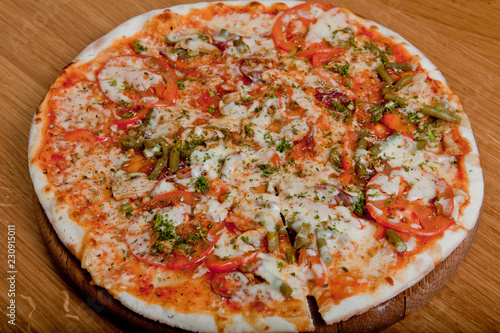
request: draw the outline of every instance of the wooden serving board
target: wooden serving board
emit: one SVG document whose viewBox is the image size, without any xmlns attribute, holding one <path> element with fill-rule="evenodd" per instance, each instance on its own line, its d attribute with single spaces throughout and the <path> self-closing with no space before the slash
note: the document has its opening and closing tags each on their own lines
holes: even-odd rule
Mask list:
<svg viewBox="0 0 500 333">
<path fill-rule="evenodd" d="M 480 217 L 479 215 L 475 228 L 469 232 L 467 237 L 454 252 L 419 282 L 391 299 L 364 313 L 353 317 L 346 321 L 331 325 L 327 325 L 320 317 L 313 299 L 309 299 L 315 325 L 317 333 L 354 332 L 378 332 L 400 321 L 418 309 L 431 299 L 448 281 L 453 275 L 467 254 L 473 242 L 478 228 Z M 34 198 L 34 211 L 41 235 L 62 278 L 77 289 L 88 304 L 92 304 L 97 311 L 105 313 L 116 326 L 125 331 L 158 332 L 186 332 L 186 331 L 168 326 L 141 316 L 125 307 L 111 296 L 106 290 L 91 283 L 91 276 L 86 270 L 82 269 L 80 263 L 67 249 L 59 239 L 38 200 L 35 193 Z"/>
</svg>

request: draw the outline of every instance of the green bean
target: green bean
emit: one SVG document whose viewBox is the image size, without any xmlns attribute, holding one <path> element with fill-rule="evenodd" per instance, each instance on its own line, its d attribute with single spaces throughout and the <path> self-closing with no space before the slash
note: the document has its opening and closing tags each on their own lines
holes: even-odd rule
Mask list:
<svg viewBox="0 0 500 333">
<path fill-rule="evenodd" d="M 297 250 L 308 246 L 313 243 L 309 237 L 311 225 L 308 223 L 304 223 L 300 228 L 298 233 L 295 239 L 294 248 Z"/>
<path fill-rule="evenodd" d="M 227 39 L 228 38 L 232 35 L 233 35 L 235 34 L 230 31 L 226 29 L 221 29 L 220 32 L 220 36 Z"/>
<path fill-rule="evenodd" d="M 163 154 L 157 162 L 153 170 L 148 177 L 148 179 L 152 180 L 156 180 L 160 174 L 167 164 L 168 160 L 168 153 L 163 153 Z"/>
<path fill-rule="evenodd" d="M 389 93 L 392 93 L 392 87 L 391 87 L 388 85 L 384 85 L 381 89 L 382 96 L 383 95 L 385 95 Z"/>
<path fill-rule="evenodd" d="M 369 150 L 372 154 L 376 155 L 380 154 L 382 150 L 381 151 L 380 144 L 376 144 L 372 146 Z"/>
<path fill-rule="evenodd" d="M 355 165 L 355 174 L 358 176 L 362 176 L 366 174 L 367 173 L 366 166 L 363 164 L 359 162 L 358 161 Z"/>
<path fill-rule="evenodd" d="M 426 115 L 443 120 L 454 123 L 459 125 L 463 119 L 459 116 L 454 114 L 444 109 L 440 109 L 440 108 L 434 106 L 424 105 L 422 109 L 419 111 Z"/>
<path fill-rule="evenodd" d="M 200 53 L 199 51 L 184 50 L 184 52 L 181 52 L 177 54 L 179 59 L 184 60 L 188 60 L 193 58 L 201 54 Z"/>
<path fill-rule="evenodd" d="M 285 247 L 285 252 L 286 260 L 289 264 L 294 263 L 296 262 L 294 250 L 292 246 L 289 245 Z M 288 232 L 286 227 L 283 223 L 279 223 L 278 229 L 278 233 L 281 235 L 285 235 L 283 236 L 288 237 Z"/>
<path fill-rule="evenodd" d="M 296 261 L 295 255 L 293 247 L 289 246 L 285 248 L 285 252 L 286 260 L 289 264 L 295 263 Z"/>
<path fill-rule="evenodd" d="M 316 242 L 318 253 L 320 257 L 326 265 L 332 264 L 333 260 L 329 253 L 328 246 L 327 248 L 327 243 L 324 237 L 320 237 L 322 238 L 318 237 Z"/>
<path fill-rule="evenodd" d="M 163 39 L 166 44 L 170 45 L 174 45 L 183 40 L 190 39 L 199 39 L 207 43 L 210 43 L 210 37 L 207 35 L 199 32 L 199 33 L 194 34 L 190 34 L 179 36 L 173 36 L 165 35 Z"/>
<path fill-rule="evenodd" d="M 372 43 L 368 44 L 368 46 L 381 60 L 383 64 L 384 63 L 388 62 L 388 59 L 385 53 L 376 45 Z"/>
<path fill-rule="evenodd" d="M 438 110 L 442 110 L 449 111 L 450 107 L 448 103 L 444 102 L 439 102 L 435 104 L 434 107 L 440 109 Z"/>
<path fill-rule="evenodd" d="M 279 288 L 281 293 L 285 298 L 289 298 L 293 292 L 293 289 L 287 284 L 284 281 L 280 280 L 279 281 Z"/>
<path fill-rule="evenodd" d="M 395 248 L 398 253 L 405 252 L 407 248 L 406 244 L 404 242 L 397 232 L 390 228 L 386 230 L 386 235 L 389 241 L 393 244 Z"/>
<path fill-rule="evenodd" d="M 161 140 L 159 139 L 146 139 L 144 143 L 144 149 L 151 150 L 152 150 L 156 147 L 160 148 L 159 150 L 154 152 L 154 155 L 157 156 L 161 156 L 163 153 L 161 147 Z"/>
<path fill-rule="evenodd" d="M 164 43 L 166 43 L 168 45 L 174 45 L 178 42 L 180 41 L 180 40 L 178 36 L 171 36 L 165 35 L 163 39 Z"/>
<path fill-rule="evenodd" d="M 385 69 L 383 66 L 378 66 L 376 69 L 377 72 L 382 80 L 390 84 L 393 84 L 395 81 L 391 76 Z"/>
<path fill-rule="evenodd" d="M 336 167 L 340 167 L 341 163 L 341 161 L 340 157 L 336 148 L 332 148 L 329 155 L 329 161 L 332 165 Z"/>
<path fill-rule="evenodd" d="M 120 138 L 119 142 L 122 148 L 131 149 L 143 149 L 144 147 L 145 140 L 144 139 L 130 136 L 125 136 L 121 138 Z"/>
<path fill-rule="evenodd" d="M 384 94 L 384 99 L 390 101 L 396 102 L 398 105 L 403 106 L 407 105 L 408 101 L 407 99 L 393 94 L 386 94 L 385 96 Z"/>
<path fill-rule="evenodd" d="M 249 49 L 247 45 L 240 39 L 236 39 L 233 41 L 234 47 L 235 45 L 237 49 L 240 54 L 245 54 L 249 52 Z"/>
<path fill-rule="evenodd" d="M 198 38 L 207 43 L 211 43 L 211 39 L 210 38 L 207 34 L 204 34 L 200 32 L 198 33 L 197 34 Z"/>
<path fill-rule="evenodd" d="M 368 143 L 366 139 L 361 139 L 357 142 L 356 147 L 359 149 L 366 149 Z"/>
<path fill-rule="evenodd" d="M 180 150 L 178 146 L 173 146 L 175 147 L 171 147 L 169 152 L 168 167 L 169 171 L 171 174 L 175 173 L 179 170 L 180 156 Z"/>
<path fill-rule="evenodd" d="M 200 55 L 200 51 L 194 50 L 188 50 L 187 53 L 188 57 L 195 57 L 199 55 Z"/>
<path fill-rule="evenodd" d="M 407 74 L 409 75 L 405 75 L 398 80 L 394 86 L 394 90 L 397 91 L 401 90 L 402 88 L 406 86 L 412 81 L 413 77 L 413 75 Z"/>
<path fill-rule="evenodd" d="M 417 138 L 417 148 L 418 150 L 422 150 L 426 148 L 427 143 L 426 139 L 422 138 Z"/>
<path fill-rule="evenodd" d="M 407 63 L 400 63 L 392 62 L 388 62 L 384 65 L 386 69 L 390 68 L 392 69 L 396 69 L 404 71 L 408 71 L 413 70 L 417 67 L 416 66 L 415 64 Z"/>
<path fill-rule="evenodd" d="M 284 224 L 280 222 L 278 228 L 278 232 L 281 236 L 282 235 L 288 236 L 288 232 L 287 229 Z"/>
<path fill-rule="evenodd" d="M 371 121 L 374 122 L 378 121 L 383 117 L 384 113 L 385 107 L 381 105 L 374 105 L 370 110 L 370 112 L 372 115 Z"/>
<path fill-rule="evenodd" d="M 268 231 L 267 233 L 268 249 L 271 253 L 272 252 L 279 249 L 279 236 L 276 232 L 272 232 Z"/>
</svg>

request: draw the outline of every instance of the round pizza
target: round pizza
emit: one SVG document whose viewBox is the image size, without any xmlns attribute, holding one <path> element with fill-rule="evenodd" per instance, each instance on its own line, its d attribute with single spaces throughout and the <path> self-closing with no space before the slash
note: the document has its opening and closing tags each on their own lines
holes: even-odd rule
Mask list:
<svg viewBox="0 0 500 333">
<path fill-rule="evenodd" d="M 373 308 L 419 281 L 454 250 L 475 226 L 482 202 L 483 188 L 481 164 L 468 119 L 459 101 L 439 71 L 420 51 L 394 32 L 344 9 L 320 2 L 229 2 L 224 3 L 185 5 L 147 13 L 126 22 L 85 49 L 59 76 L 36 111 L 31 130 L 29 153 L 30 172 L 38 198 L 60 239 L 91 275 L 94 283 L 106 290 L 128 308 L 144 316 L 172 326 L 194 331 L 310 331 L 315 329 L 307 299 L 313 297 L 326 324 L 336 323 Z"/>
</svg>

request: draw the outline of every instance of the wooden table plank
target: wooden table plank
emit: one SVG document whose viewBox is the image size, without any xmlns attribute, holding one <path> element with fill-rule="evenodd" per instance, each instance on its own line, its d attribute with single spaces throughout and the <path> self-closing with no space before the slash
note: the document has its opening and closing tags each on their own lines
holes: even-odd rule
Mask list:
<svg viewBox="0 0 500 333">
<path fill-rule="evenodd" d="M 0 69 L 0 93 L 1 103 L 0 144 L 0 213 L 3 217 L 0 232 L 1 246 L 0 259 L 3 276 L 7 278 L 7 225 L 16 225 L 16 331 L 116 332 L 120 329 L 99 313 L 100 306 L 78 297 L 76 292 L 60 278 L 48 255 L 35 223 L 32 205 L 32 190 L 27 167 L 28 134 L 34 110 L 62 68 L 88 44 L 127 19 L 153 9 L 179 4 L 181 1 L 87 1 L 49 0 L 41 2 L 32 0 L 20 1 L 3 1 L 0 11 Z M 499 156 L 500 150 L 499 128 L 500 48 L 499 1 L 431 0 L 406 1 L 400 0 L 353 0 L 334 3 L 351 8 L 354 12 L 376 21 L 401 34 L 427 55 L 439 68 L 460 97 L 474 129 L 482 158 L 486 183 L 484 211 L 476 240 L 468 256 L 450 282 L 426 305 L 418 311 L 386 331 L 496 331 L 500 325 L 500 233 L 497 222 L 500 218 L 496 197 L 500 190 Z M 0 283 L 0 303 L 4 312 L 8 301 L 9 282 L 4 278 Z M 0 331 L 7 332 L 12 330 L 4 315 L 0 321 Z"/>
</svg>

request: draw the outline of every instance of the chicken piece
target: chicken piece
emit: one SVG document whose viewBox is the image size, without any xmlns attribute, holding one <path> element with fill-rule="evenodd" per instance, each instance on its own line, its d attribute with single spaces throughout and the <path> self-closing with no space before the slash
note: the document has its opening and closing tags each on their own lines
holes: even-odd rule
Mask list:
<svg viewBox="0 0 500 333">
<path fill-rule="evenodd" d="M 141 197 L 149 195 L 156 185 L 157 181 L 149 180 L 146 174 L 142 173 L 133 173 L 119 172 L 113 180 L 112 185 L 112 190 L 113 196 L 116 200 L 120 200 L 128 198 L 134 198 Z"/>
</svg>

